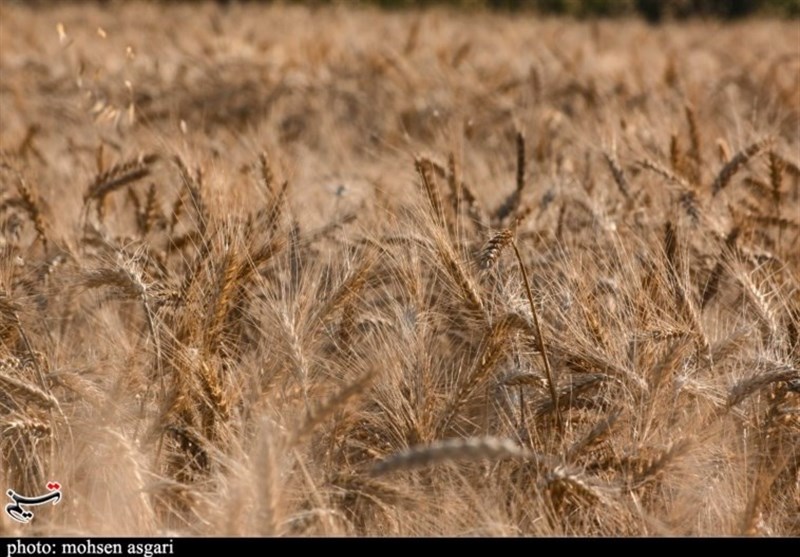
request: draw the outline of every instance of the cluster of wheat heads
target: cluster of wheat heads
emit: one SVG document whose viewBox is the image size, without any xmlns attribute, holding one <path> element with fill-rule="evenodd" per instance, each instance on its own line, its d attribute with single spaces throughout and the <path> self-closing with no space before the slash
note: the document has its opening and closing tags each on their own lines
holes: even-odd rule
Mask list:
<svg viewBox="0 0 800 557">
<path fill-rule="evenodd" d="M 66 498 L 25 527 L 0 519 L 0 533 L 182 535 L 798 535 L 800 531 L 800 253 L 799 86 L 789 23 L 767 20 L 717 28 L 698 23 L 652 29 L 635 22 L 583 23 L 431 11 L 387 14 L 368 10 L 204 5 L 163 7 L 132 3 L 112 8 L 3 6 L 0 28 L 0 432 L 2 485 L 34 494 L 50 479 L 63 484 Z"/>
</svg>

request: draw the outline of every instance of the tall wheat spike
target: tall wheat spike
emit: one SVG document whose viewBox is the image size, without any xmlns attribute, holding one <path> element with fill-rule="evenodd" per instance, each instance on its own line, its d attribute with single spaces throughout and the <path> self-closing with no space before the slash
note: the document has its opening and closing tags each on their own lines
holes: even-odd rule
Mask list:
<svg viewBox="0 0 800 557">
<path fill-rule="evenodd" d="M 608 152 L 604 152 L 604 157 L 610 170 L 616 184 L 625 198 L 630 198 L 630 189 L 628 183 L 628 181 L 622 168 L 614 155 Z"/>
<path fill-rule="evenodd" d="M 45 249 L 47 249 L 47 245 L 46 222 L 41 210 L 39 200 L 29 185 L 25 181 L 23 177 L 19 174 L 17 182 L 17 191 L 19 192 L 23 207 L 28 214 L 33 223 L 39 239 L 42 243 Z"/>
</svg>

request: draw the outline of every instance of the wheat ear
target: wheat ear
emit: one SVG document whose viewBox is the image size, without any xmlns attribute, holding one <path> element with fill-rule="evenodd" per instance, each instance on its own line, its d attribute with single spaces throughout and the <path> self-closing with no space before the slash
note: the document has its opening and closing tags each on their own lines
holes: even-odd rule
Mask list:
<svg viewBox="0 0 800 557">
<path fill-rule="evenodd" d="M 420 445 L 392 455 L 375 465 L 371 471 L 372 475 L 381 475 L 400 470 L 407 470 L 426 467 L 457 460 L 477 460 L 488 459 L 497 460 L 505 458 L 523 458 L 530 456 L 529 452 L 522 448 L 511 440 L 492 437 L 483 437 L 479 438 L 455 439 L 437 442 L 429 445 Z"/>
</svg>

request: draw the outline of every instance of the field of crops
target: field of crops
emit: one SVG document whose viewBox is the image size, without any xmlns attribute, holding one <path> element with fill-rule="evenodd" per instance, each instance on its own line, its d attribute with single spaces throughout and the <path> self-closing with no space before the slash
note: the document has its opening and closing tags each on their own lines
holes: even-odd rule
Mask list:
<svg viewBox="0 0 800 557">
<path fill-rule="evenodd" d="M 688 21 L 654 27 L 635 19 L 588 21 L 440 8 L 382 11 L 374 8 L 140 3 L 26 5 L 0 1 L 0 488 L 36 495 L 58 480 L 65 496 L 58 505 L 39 506 L 28 525 L 0 516 L 0 535 L 483 536 L 800 535 L 800 39 L 796 20 L 752 19 L 732 23 Z"/>
</svg>

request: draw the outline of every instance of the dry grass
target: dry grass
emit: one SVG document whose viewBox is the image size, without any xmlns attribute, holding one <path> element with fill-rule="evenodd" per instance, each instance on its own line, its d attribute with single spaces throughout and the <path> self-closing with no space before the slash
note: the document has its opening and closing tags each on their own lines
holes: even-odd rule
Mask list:
<svg viewBox="0 0 800 557">
<path fill-rule="evenodd" d="M 383 13 L 366 9 L 132 4 L 107 6 L 0 7 L 0 409 L 1 485 L 34 493 L 50 478 L 65 486 L 65 499 L 25 527 L 0 519 L 0 534 L 122 535 L 800 535 L 800 136 L 800 63 L 794 24 L 775 20 L 648 26 L 634 21 L 587 23 L 441 11 Z"/>
</svg>

